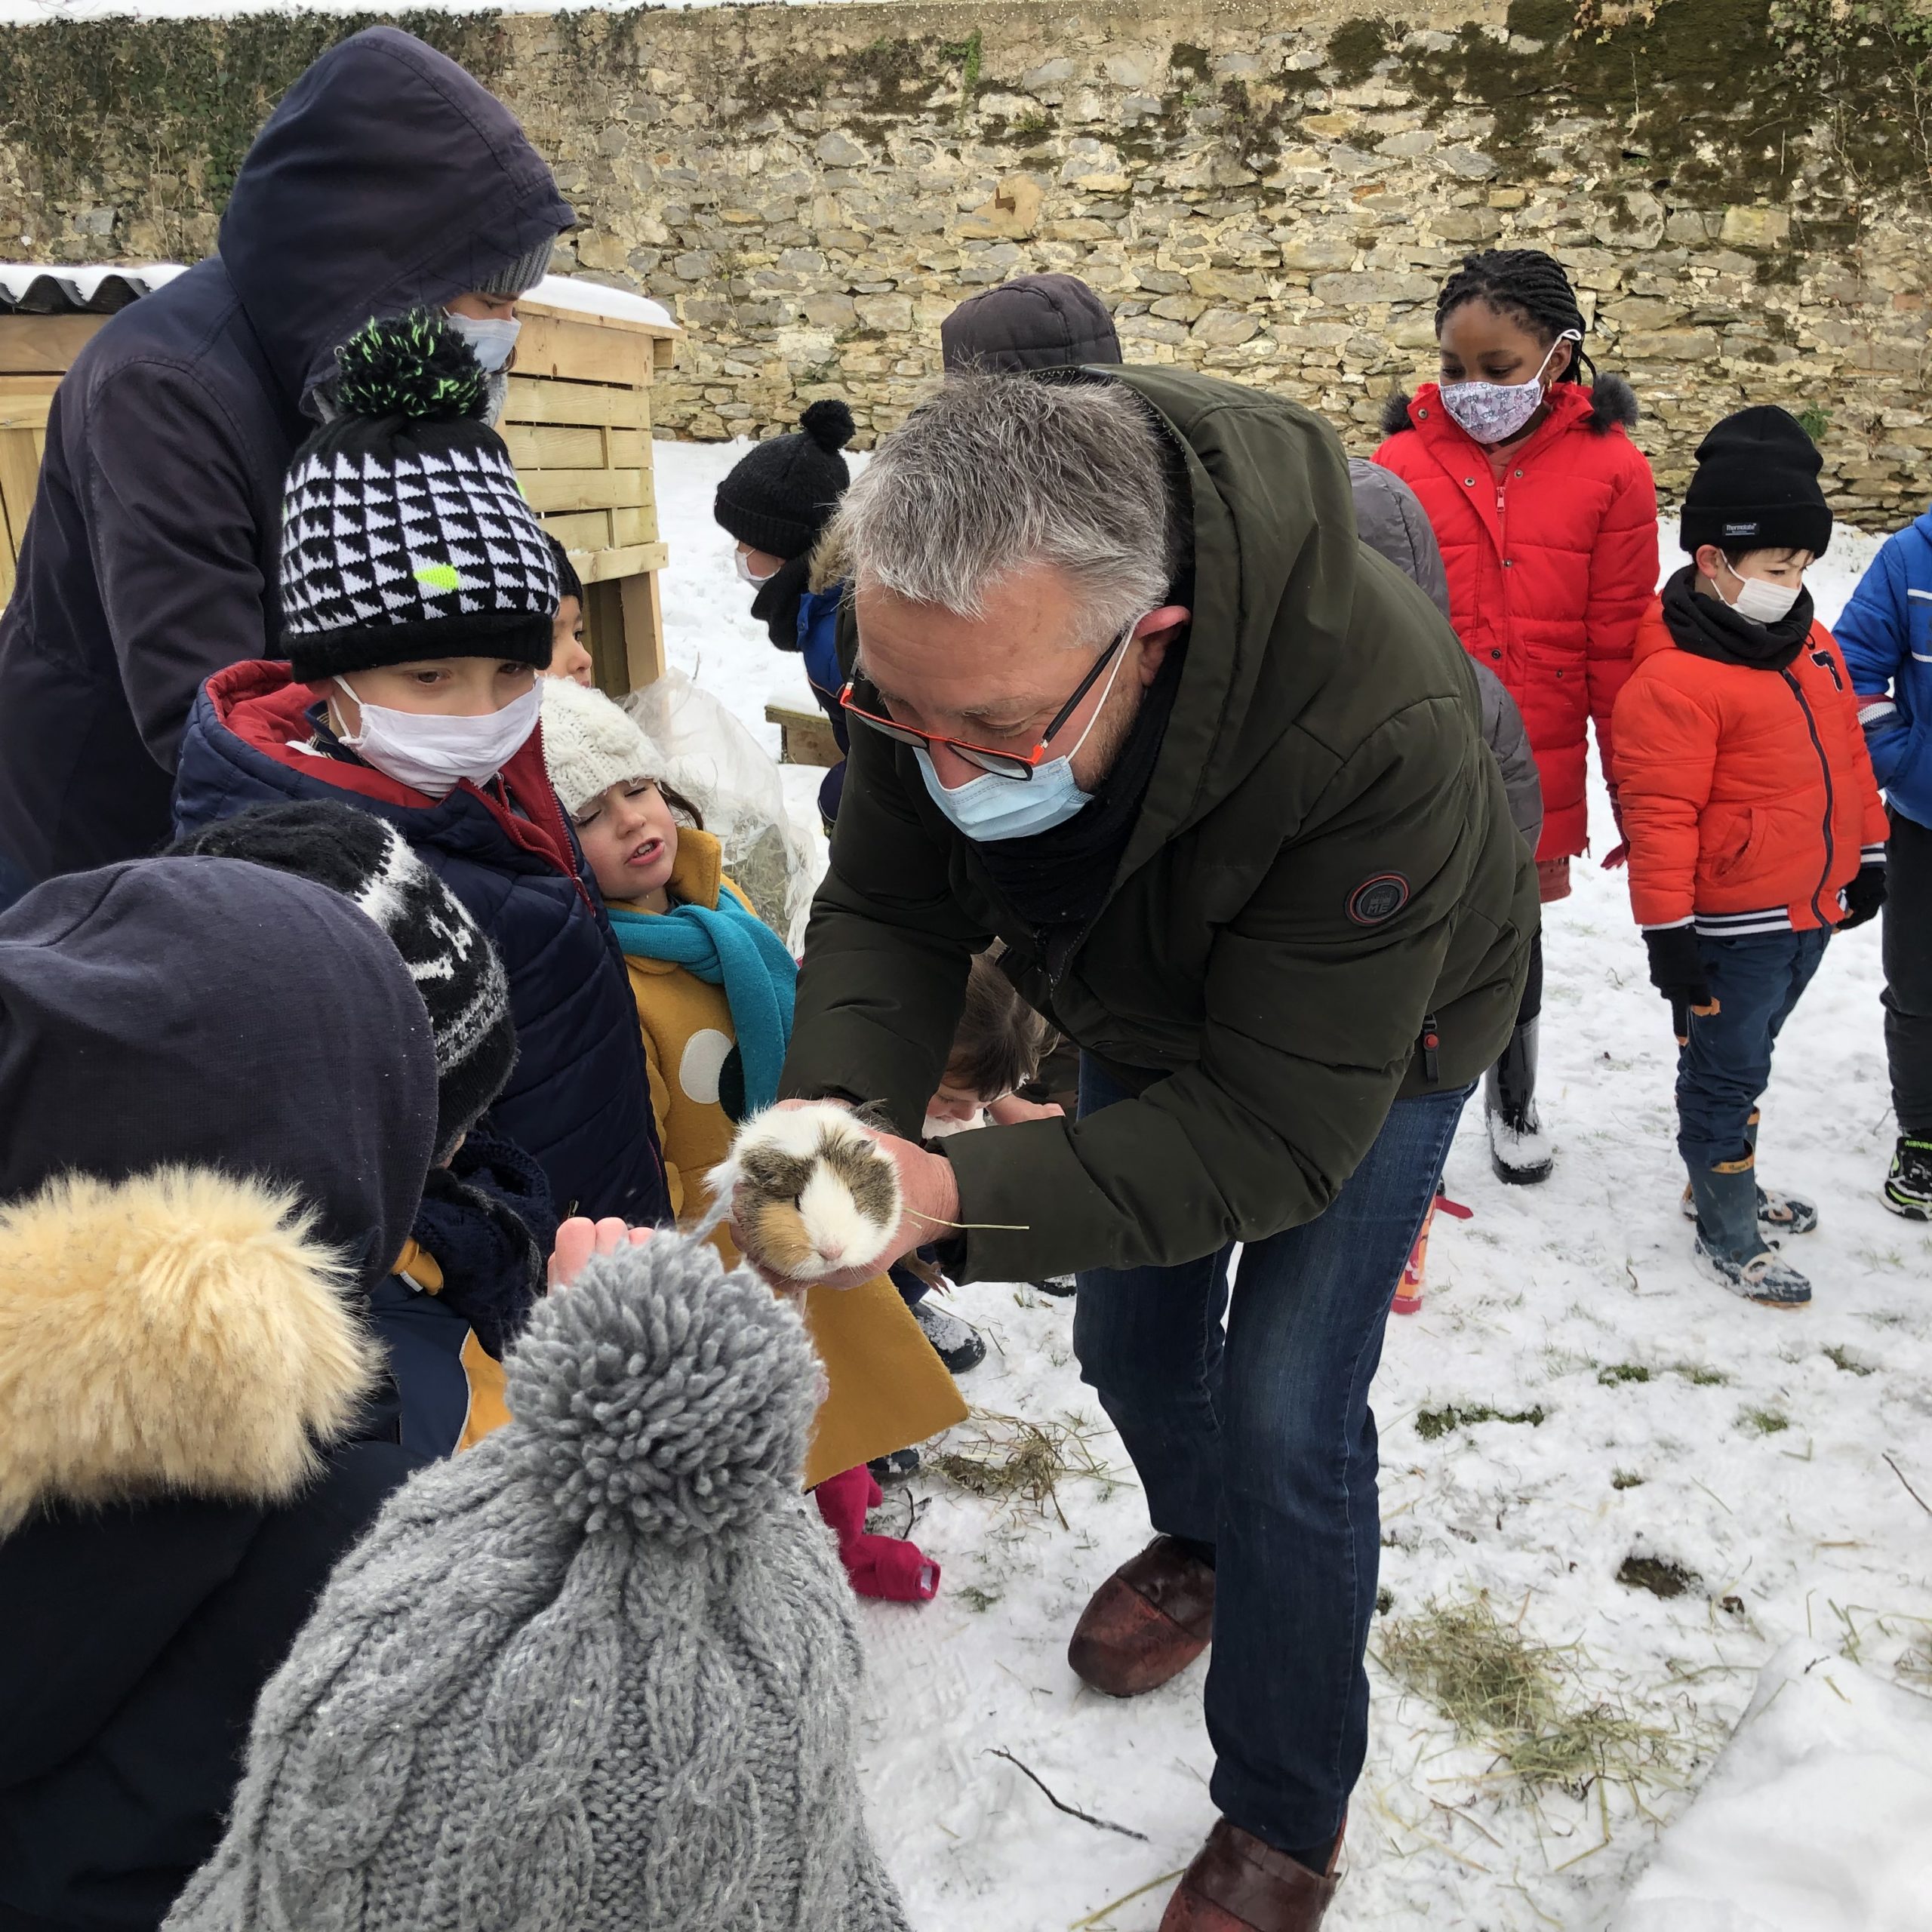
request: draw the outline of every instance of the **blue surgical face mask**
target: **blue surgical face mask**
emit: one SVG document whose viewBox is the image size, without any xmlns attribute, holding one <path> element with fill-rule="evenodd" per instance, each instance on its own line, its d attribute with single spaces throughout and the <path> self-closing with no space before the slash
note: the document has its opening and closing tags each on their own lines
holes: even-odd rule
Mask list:
<svg viewBox="0 0 1932 1932">
<path fill-rule="evenodd" d="M 1035 767 L 1030 780 L 989 773 L 952 789 L 943 786 L 928 751 L 915 746 L 914 752 L 929 793 L 947 818 L 965 837 L 976 843 L 989 843 L 1033 835 L 1064 823 L 1091 802 L 1092 796 L 1078 786 L 1071 763 L 1104 709 L 1121 666 L 1129 654 L 1123 647 L 1102 687 L 1100 700 L 1088 724 L 1067 752 Z"/>
<path fill-rule="evenodd" d="M 498 372 L 506 367 L 514 349 L 521 328 L 521 321 L 515 319 L 482 318 L 451 312 L 446 318 L 453 329 L 467 343 L 481 367 L 487 372 Z"/>
</svg>

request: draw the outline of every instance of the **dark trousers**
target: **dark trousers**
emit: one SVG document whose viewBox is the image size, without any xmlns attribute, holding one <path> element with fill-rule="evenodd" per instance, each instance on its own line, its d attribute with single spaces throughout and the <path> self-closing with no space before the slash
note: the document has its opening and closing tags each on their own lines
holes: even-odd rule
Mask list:
<svg viewBox="0 0 1932 1932">
<path fill-rule="evenodd" d="M 1367 1403 L 1392 1294 L 1435 1190 L 1469 1088 L 1396 1103 L 1371 1150 L 1329 1210 L 1313 1222 L 1244 1247 L 1230 1297 L 1229 1247 L 1193 1263 L 1080 1273 L 1075 1325 L 1075 1354 L 1134 1463 L 1156 1531 L 1214 1546 L 1217 1595 L 1204 1705 L 1217 1763 L 1210 1790 L 1218 1809 L 1237 1826 L 1284 1850 L 1325 1846 L 1339 1830 L 1365 1753 L 1369 1689 L 1362 1663 L 1377 1593 L 1380 1543 L 1377 1432 Z M 1082 1058 L 1081 1116 L 1127 1097 L 1092 1061 Z"/>
<path fill-rule="evenodd" d="M 35 881 L 26 872 L 5 855 L 5 852 L 0 852 L 0 912 L 4 912 L 32 888 Z"/>
<path fill-rule="evenodd" d="M 1916 1140 L 1932 1140 L 1932 830 L 1894 810 L 1887 852 L 1887 898 L 1883 912 L 1883 960 L 1886 978 L 1884 1030 L 1894 1109 L 1900 1133 Z"/>
<path fill-rule="evenodd" d="M 1743 1158 L 1754 1146 L 1752 1119 L 1770 1077 L 1773 1048 L 1780 1032 L 1822 961 L 1829 934 L 1823 929 L 1720 939 L 1699 937 L 1699 947 L 1706 978 L 1720 1011 L 1708 1017 L 1690 1014 L 1688 1044 L 1680 1049 L 1676 1090 L 1679 1152 L 1694 1175 Z"/>
</svg>

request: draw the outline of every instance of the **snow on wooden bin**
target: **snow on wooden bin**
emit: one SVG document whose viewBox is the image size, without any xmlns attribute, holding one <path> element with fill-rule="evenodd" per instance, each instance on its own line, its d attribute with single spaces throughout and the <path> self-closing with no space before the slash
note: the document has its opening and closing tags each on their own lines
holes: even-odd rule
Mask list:
<svg viewBox="0 0 1932 1932">
<path fill-rule="evenodd" d="M 653 478 L 650 392 L 655 370 L 670 365 L 680 331 L 660 306 L 642 297 L 565 278 L 549 276 L 518 303 L 523 321 L 502 429 L 529 502 L 568 551 L 586 587 L 586 633 L 601 687 L 616 696 L 653 682 L 664 669 L 663 624 L 657 574 L 666 563 L 666 546 L 659 540 Z"/>
<path fill-rule="evenodd" d="M 664 668 L 663 627 L 657 575 L 666 556 L 658 537 L 653 480 L 649 395 L 656 369 L 669 365 L 680 331 L 657 303 L 597 285 L 549 276 L 518 305 L 524 321 L 502 429 L 531 505 L 568 550 L 586 587 L 586 632 L 601 686 L 616 696 L 653 681 Z M 52 393 L 79 349 L 112 312 L 182 272 L 177 266 L 50 269 L 0 266 L 0 604 L 11 594 L 21 539 L 34 498 Z"/>
</svg>

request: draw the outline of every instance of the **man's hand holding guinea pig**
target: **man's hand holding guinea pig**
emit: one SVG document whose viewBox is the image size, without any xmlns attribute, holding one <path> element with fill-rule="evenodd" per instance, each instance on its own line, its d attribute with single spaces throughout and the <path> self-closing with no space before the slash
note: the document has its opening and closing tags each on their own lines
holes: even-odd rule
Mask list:
<svg viewBox="0 0 1932 1932">
<path fill-rule="evenodd" d="M 848 1171 L 835 1145 L 780 1155 L 769 1175 L 759 1164 L 762 1186 L 741 1172 L 733 1191 L 731 1218 L 739 1245 L 752 1265 L 776 1287 L 795 1291 L 809 1287 L 854 1287 L 879 1274 L 924 1243 L 942 1235 L 959 1214 L 957 1183 L 950 1161 L 908 1140 L 858 1123 L 868 1156 L 884 1160 L 897 1178 L 896 1218 L 881 1216 L 879 1190 L 868 1187 L 863 1169 Z M 855 1111 L 846 1102 L 780 1101 L 761 1120 L 793 1112 Z M 797 1272 L 786 1272 L 778 1257 L 798 1253 Z M 841 1251 L 857 1257 L 853 1266 L 836 1267 Z"/>
</svg>

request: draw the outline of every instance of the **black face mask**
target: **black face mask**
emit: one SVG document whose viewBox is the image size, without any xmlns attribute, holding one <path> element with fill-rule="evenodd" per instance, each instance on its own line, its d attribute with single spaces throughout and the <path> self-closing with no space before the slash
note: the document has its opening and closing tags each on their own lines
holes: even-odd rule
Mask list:
<svg viewBox="0 0 1932 1932">
<path fill-rule="evenodd" d="M 751 614 L 755 620 L 764 623 L 773 643 L 780 649 L 795 651 L 801 647 L 796 630 L 798 606 L 810 584 L 811 555 L 808 552 L 785 563 L 761 585 L 752 604 Z"/>
<path fill-rule="evenodd" d="M 1810 634 L 1814 619 L 1814 602 L 1808 591 L 1802 591 L 1786 617 L 1775 624 L 1758 625 L 1741 617 L 1721 600 L 1698 593 L 1695 565 L 1686 565 L 1667 581 L 1661 595 L 1663 614 L 1672 637 L 1680 648 L 1706 658 L 1773 672 L 1783 672 L 1794 661 Z"/>
</svg>

